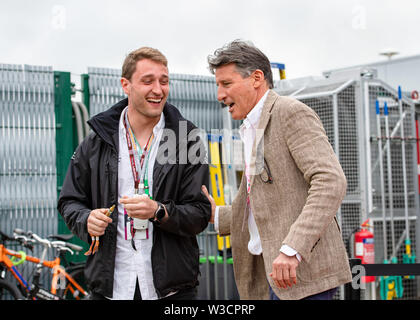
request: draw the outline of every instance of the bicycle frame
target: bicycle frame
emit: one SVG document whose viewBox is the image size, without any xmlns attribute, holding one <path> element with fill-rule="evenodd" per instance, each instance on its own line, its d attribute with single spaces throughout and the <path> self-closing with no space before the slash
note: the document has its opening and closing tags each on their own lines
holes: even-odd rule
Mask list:
<svg viewBox="0 0 420 320">
<path fill-rule="evenodd" d="M 56 257 L 55 259 L 50 261 L 27 255 L 26 254 L 25 260 L 53 270 L 53 274 L 50 292 L 50 295 L 48 292 L 44 292 L 49 298 L 54 299 L 60 299 L 57 295 L 56 297 L 58 282 L 62 274 L 68 282 L 64 294 L 69 290 L 74 295 L 75 291 L 77 290 L 85 296 L 89 295 L 64 269 L 60 264 L 60 258 Z M 32 289 L 28 283 L 19 272 L 11 260 L 8 256 L 13 256 L 17 258 L 22 258 L 22 255 L 18 252 L 8 249 L 2 244 L 0 244 L 0 263 L 3 263 L 7 269 L 27 292 L 33 299 Z M 74 297 L 79 300 L 80 299 L 79 295 Z"/>
<path fill-rule="evenodd" d="M 16 258 L 21 258 L 21 256 L 19 253 L 12 250 L 7 249 L 3 244 L 0 244 L 0 263 L 5 264 L 6 268 L 14 277 L 21 285 L 24 288 L 29 292 L 31 290 L 29 285 L 14 265 L 12 261 L 9 259 L 8 255 L 18 257 Z M 29 256 L 26 257 L 29 258 Z"/>
</svg>

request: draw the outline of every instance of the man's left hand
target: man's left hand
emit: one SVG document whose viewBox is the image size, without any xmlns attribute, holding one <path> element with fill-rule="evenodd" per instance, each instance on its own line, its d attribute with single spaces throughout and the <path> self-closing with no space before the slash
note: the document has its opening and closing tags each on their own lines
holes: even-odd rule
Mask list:
<svg viewBox="0 0 420 320">
<path fill-rule="evenodd" d="M 128 216 L 132 218 L 145 219 L 143 220 L 153 218 L 155 213 L 158 208 L 158 205 L 156 201 L 152 200 L 146 195 L 136 195 L 132 197 L 123 196 L 119 201 L 122 205 L 123 204 Z"/>
<path fill-rule="evenodd" d="M 269 274 L 273 279 L 276 286 L 280 288 L 287 289 L 287 287 L 291 287 L 297 283 L 296 271 L 297 265 L 298 267 L 299 262 L 296 256 L 288 256 L 284 253 L 280 252 L 279 256 L 275 259 L 272 265 L 272 273 Z"/>
</svg>

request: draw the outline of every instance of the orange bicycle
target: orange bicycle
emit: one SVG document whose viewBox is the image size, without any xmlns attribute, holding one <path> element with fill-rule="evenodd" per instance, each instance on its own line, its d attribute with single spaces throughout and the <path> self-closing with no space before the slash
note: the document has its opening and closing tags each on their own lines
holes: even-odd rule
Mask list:
<svg viewBox="0 0 420 320">
<path fill-rule="evenodd" d="M 40 237 L 34 233 L 30 232 L 26 232 L 20 229 L 15 229 L 13 238 L 0 231 L 1 240 L 0 245 L 0 301 L 4 297 L 8 297 L 14 299 L 47 300 L 55 300 L 66 299 L 69 293 L 75 299 L 87 298 L 89 294 L 74 278 L 84 271 L 80 268 L 67 272 L 61 265 L 60 254 L 65 251 L 74 254 L 73 250 L 80 251 L 84 248 L 77 245 L 63 241 L 51 241 Z M 22 251 L 18 252 L 7 248 L 3 245 L 7 241 L 17 241 L 25 247 L 31 249 L 33 243 L 38 243 L 45 246 L 40 258 L 27 255 Z M 25 262 L 28 261 L 37 264 L 35 273 L 30 283 L 21 275 L 15 265 Z M 52 269 L 53 273 L 50 290 L 45 289 L 40 286 L 40 279 L 41 273 L 44 268 Z M 51 248 L 55 249 L 56 254 L 54 260 L 45 260 L 47 252 Z M 17 280 L 18 286 L 14 283 L 6 278 L 6 272 L 10 272 L 13 277 Z M 60 236 L 53 236 L 56 238 Z"/>
</svg>

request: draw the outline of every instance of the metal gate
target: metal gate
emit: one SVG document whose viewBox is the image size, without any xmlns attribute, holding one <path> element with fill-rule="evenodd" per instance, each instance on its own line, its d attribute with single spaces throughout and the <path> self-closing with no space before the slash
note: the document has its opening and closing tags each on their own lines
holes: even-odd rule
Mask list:
<svg viewBox="0 0 420 320">
<path fill-rule="evenodd" d="M 27 65 L 0 64 L 0 230 L 12 236 L 14 228 L 19 228 L 32 231 L 43 236 L 57 232 L 57 217 L 56 210 L 57 192 L 56 157 L 54 99 L 54 80 L 52 68 Z M 23 267 L 19 267 L 24 277 L 28 278 L 33 269 L 30 265 Z M 34 246 L 34 255 L 40 255 L 42 250 L 41 246 Z"/>
<path fill-rule="evenodd" d="M 51 67 L 11 65 L 0 64 L 0 71 L 0 172 L 0 223 L 2 230 L 11 234 L 14 228 L 18 227 L 41 234 L 56 232 L 57 225 L 56 218 L 56 201 L 57 197 L 56 178 L 55 118 L 54 109 L 54 93 L 53 72 Z"/>
</svg>

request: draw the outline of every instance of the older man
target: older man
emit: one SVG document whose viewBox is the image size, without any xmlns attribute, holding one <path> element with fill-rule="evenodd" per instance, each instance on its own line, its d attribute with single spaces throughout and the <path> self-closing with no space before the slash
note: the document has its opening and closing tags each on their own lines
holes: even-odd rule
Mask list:
<svg viewBox="0 0 420 320">
<path fill-rule="evenodd" d="M 338 286 L 351 281 L 351 274 L 345 249 L 335 215 L 346 192 L 346 178 L 316 113 L 306 105 L 292 98 L 280 96 L 273 91 L 273 82 L 270 63 L 267 57 L 253 45 L 247 42 L 236 40 L 217 50 L 208 59 L 210 71 L 215 75 L 218 90 L 217 94 L 218 100 L 227 106 L 233 119 L 244 120 L 239 132 L 244 143 L 245 169 L 238 193 L 231 206 L 216 207 L 206 188 L 202 187 L 212 204 L 212 221 L 220 235 L 231 235 L 232 251 L 234 262 L 235 279 L 241 299 L 331 299 Z"/>
</svg>

